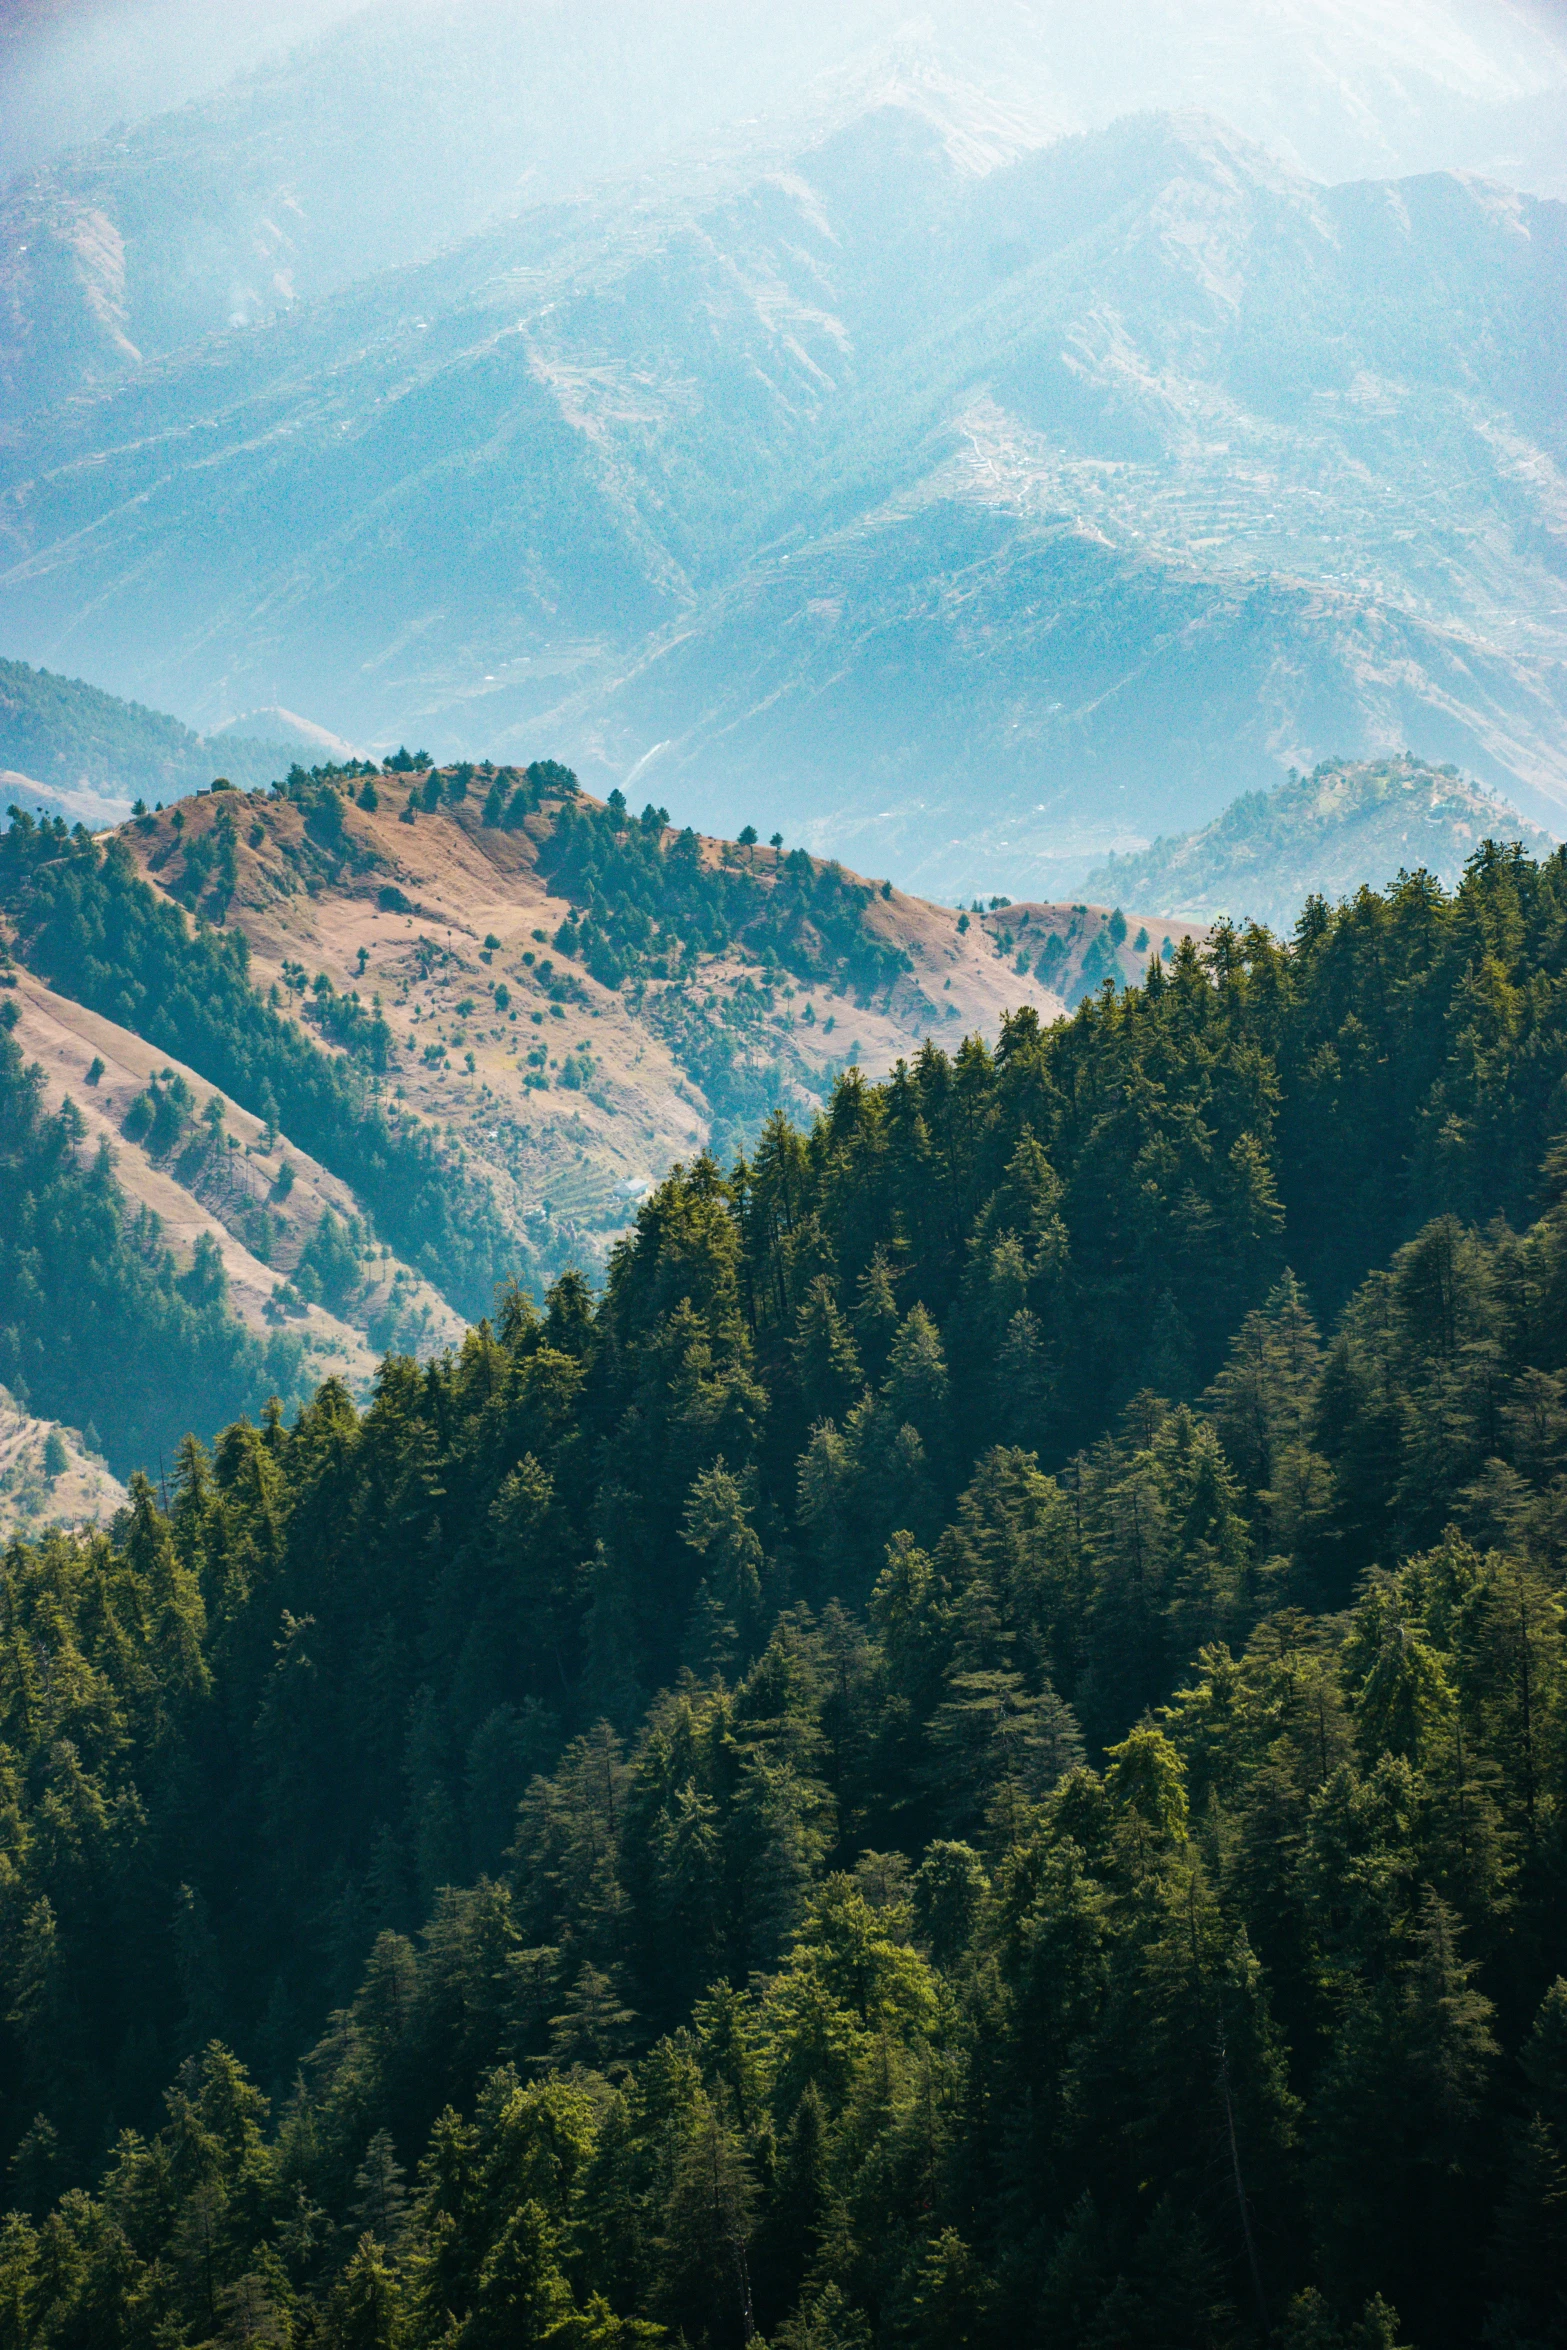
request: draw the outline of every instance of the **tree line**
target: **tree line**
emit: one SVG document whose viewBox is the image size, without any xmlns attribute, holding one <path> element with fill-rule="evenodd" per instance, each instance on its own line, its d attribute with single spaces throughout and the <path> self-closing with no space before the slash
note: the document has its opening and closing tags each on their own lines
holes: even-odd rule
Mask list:
<svg viewBox="0 0 1567 2350">
<path fill-rule="evenodd" d="M 754 827 L 715 865 L 705 860 L 698 837 L 689 826 L 670 838 L 668 811 L 649 803 L 635 820 L 617 788 L 602 810 L 566 799 L 539 851 L 538 867 L 579 910 L 557 935 L 556 947 L 578 956 L 606 986 L 618 987 L 629 977 L 670 977 L 694 967 L 696 956 L 740 949 L 808 983 L 856 989 L 868 997 L 913 968 L 906 952 L 865 923 L 875 893 L 871 885 L 852 880 L 836 862 L 817 863 L 802 850 L 759 852 Z"/>
</svg>

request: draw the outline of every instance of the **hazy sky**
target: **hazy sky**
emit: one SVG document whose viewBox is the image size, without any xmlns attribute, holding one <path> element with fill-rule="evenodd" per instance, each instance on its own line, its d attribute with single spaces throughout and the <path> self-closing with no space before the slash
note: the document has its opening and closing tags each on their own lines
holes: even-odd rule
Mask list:
<svg viewBox="0 0 1567 2350">
<path fill-rule="evenodd" d="M 134 120 L 212 91 L 237 72 L 362 7 L 367 0 L 0 0 L 0 181 L 78 142 L 100 136 L 120 119 Z"/>
<path fill-rule="evenodd" d="M 1079 0 L 842 0 L 825 12 L 815 0 L 777 0 L 736 0 L 735 17 L 766 30 L 757 47 L 803 64 L 819 48 L 824 62 L 853 40 L 882 41 L 902 28 L 938 29 L 946 46 L 1009 72 L 1044 65 L 1061 90 L 1065 116 L 1102 117 L 1124 81 L 1130 105 L 1210 103 L 1271 143 L 1287 147 L 1292 94 L 1320 75 L 1322 90 L 1341 92 L 1352 121 L 1363 73 L 1376 77 L 1375 111 L 1412 67 L 1420 84 L 1506 105 L 1546 86 L 1567 87 L 1567 0 L 1104 0 L 1091 11 Z M 212 91 L 239 72 L 362 10 L 438 14 L 455 0 L 0 0 L 0 181 L 75 144 Z M 498 52 L 551 0 L 493 0 Z M 700 74 L 705 35 L 673 68 Z M 1363 170 L 1376 162 L 1345 150 L 1344 167 Z M 628 21 L 642 14 L 640 0 L 625 0 Z M 1488 155 L 1452 158 L 1488 166 Z"/>
</svg>

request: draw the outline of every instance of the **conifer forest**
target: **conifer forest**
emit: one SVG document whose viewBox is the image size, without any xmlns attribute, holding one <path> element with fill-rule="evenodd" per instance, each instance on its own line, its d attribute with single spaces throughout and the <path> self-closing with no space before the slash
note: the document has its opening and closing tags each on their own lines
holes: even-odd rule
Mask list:
<svg viewBox="0 0 1567 2350">
<path fill-rule="evenodd" d="M 215 931 L 150 999 L 172 1042 L 205 1021 L 229 1072 L 362 1153 L 384 1213 L 418 1222 L 491 1308 L 454 1349 L 385 1358 L 368 1404 L 238 1333 L 200 1278 L 157 1269 L 7 1032 L 0 1036 L 0 1150 L 16 1211 L 0 1252 L 0 1347 L 35 1383 L 112 1332 L 166 1366 L 193 1432 L 106 1527 L 15 1541 L 0 1576 L 0 2333 L 4 2350 L 533 2350 L 1007 2350 L 1550 2350 L 1567 2336 L 1567 858 L 1486 846 L 1451 894 L 1423 874 L 1305 911 L 1288 940 L 1225 923 L 1048 1027 L 1030 1010 L 871 1082 L 851 1067 L 808 1127 L 777 1113 L 735 1162 L 694 1154 L 648 1195 L 598 1287 L 569 1270 L 536 1298 L 344 1078 L 327 1088 L 274 1022 L 229 1017 L 244 957 Z M 25 845 L 41 967 L 107 1000 L 144 981 L 170 943 L 110 867 Z M 134 1451 L 142 1406 L 104 1377 L 93 1414 Z M 582 950 L 627 962 L 635 924 Z"/>
</svg>

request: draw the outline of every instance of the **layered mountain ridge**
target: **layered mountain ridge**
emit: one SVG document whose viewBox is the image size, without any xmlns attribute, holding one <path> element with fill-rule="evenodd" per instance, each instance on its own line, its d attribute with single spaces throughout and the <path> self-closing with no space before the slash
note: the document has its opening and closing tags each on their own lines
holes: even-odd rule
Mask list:
<svg viewBox="0 0 1567 2350">
<path fill-rule="evenodd" d="M 374 0 L 309 42 L 293 41 L 203 98 L 117 126 L 97 142 L 47 155 L 49 44 L 26 66 L 17 26 L 0 31 L 0 64 L 16 100 L 0 133 L 0 359 L 11 398 L 53 400 L 65 386 L 107 379 L 214 332 L 271 318 L 387 268 L 422 259 L 499 215 L 680 158 L 758 148 L 761 125 L 794 148 L 865 111 L 899 81 L 929 104 L 964 88 L 987 103 L 989 125 L 947 124 L 971 164 L 1029 146 L 1145 108 L 1200 104 L 1321 179 L 1387 176 L 1445 167 L 1477 169 L 1538 194 L 1564 194 L 1559 135 L 1567 102 L 1567 54 L 1550 20 L 1502 0 L 1434 0 L 1417 12 L 1358 0 L 1258 14 L 1237 0 L 1126 0 L 1090 33 L 1073 12 L 996 0 L 978 8 L 936 4 L 911 21 L 897 0 L 776 9 L 655 0 L 629 18 L 609 0 L 539 6 L 535 0 L 452 0 L 438 12 L 406 0 Z M 125 43 L 113 112 L 139 114 L 138 91 L 158 88 L 156 12 L 144 10 L 141 41 Z M 53 70 L 79 89 L 97 63 L 91 32 Z M 183 82 L 189 59 L 165 52 L 165 89 Z M 439 145 L 441 170 L 424 169 L 424 142 Z"/>
<path fill-rule="evenodd" d="M 651 788 L 706 829 L 733 831 L 760 788 L 793 834 L 934 893 L 1070 890 L 1099 853 L 1213 815 L 1238 785 L 1263 785 L 1332 751 L 1454 759 L 1540 820 L 1567 801 L 1560 700 L 1567 618 L 1559 319 L 1567 251 L 1564 208 L 1459 177 L 1321 188 L 1205 119 L 1145 117 L 1025 153 L 988 99 L 903 91 L 834 133 L 748 173 L 744 156 L 532 210 L 446 256 L 159 363 L 19 428 L 4 462 L 2 615 L 13 642 L 222 723 L 240 709 L 284 701 L 354 739 L 425 738 L 457 753 L 554 741 L 595 787 Z M 970 153 L 987 123 L 1011 158 Z"/>
<path fill-rule="evenodd" d="M 32 662 L 1 664 L 0 1207 L 0 2350 L 720 2350 L 1545 2349 L 1562 2338 L 1567 2105 L 1567 853 L 1529 820 L 1567 806 L 1566 207 L 1457 170 L 1473 143 L 1557 119 L 1567 65 L 1522 0 L 1116 0 L 948 0 L 867 60 L 901 0 L 802 0 L 367 0 L 326 40 L 24 188 L 0 209 L 0 619 Z M 499 197 L 522 211 L 437 254 Z"/>
<path fill-rule="evenodd" d="M 87 683 L 0 659 L 0 805 L 17 802 L 31 815 L 59 816 L 98 831 L 128 818 L 135 798 L 177 798 L 208 787 L 220 768 L 231 770 L 226 779 L 245 787 L 269 782 L 285 773 L 298 748 L 238 729 L 212 744 L 165 714 L 106 693 Z"/>
</svg>

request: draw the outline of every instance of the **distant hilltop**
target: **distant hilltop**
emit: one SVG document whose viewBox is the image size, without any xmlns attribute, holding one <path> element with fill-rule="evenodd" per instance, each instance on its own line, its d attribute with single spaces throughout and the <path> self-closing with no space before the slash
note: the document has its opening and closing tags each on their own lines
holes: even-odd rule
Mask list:
<svg viewBox="0 0 1567 2350">
<path fill-rule="evenodd" d="M 254 744 L 287 748 L 295 757 L 302 751 L 310 751 L 317 761 L 361 758 L 364 747 L 350 742 L 326 728 L 281 706 L 273 705 L 238 716 L 216 729 L 210 739 L 215 745 L 239 739 L 248 747 Z"/>
<path fill-rule="evenodd" d="M 1452 888 L 1475 851 L 1487 837 L 1519 842 L 1535 857 L 1549 857 L 1557 843 L 1503 799 L 1448 765 L 1434 766 L 1407 753 L 1379 761 L 1324 760 L 1308 775 L 1294 775 L 1274 790 L 1244 793 L 1205 827 L 1158 840 L 1143 852 L 1110 857 L 1087 877 L 1087 892 L 1202 922 L 1226 915 L 1288 931 L 1306 897 L 1315 893 L 1337 901 L 1365 885 L 1383 887 L 1401 870 L 1425 869 Z"/>
<path fill-rule="evenodd" d="M 82 796 L 124 814 L 134 798 L 173 800 L 209 784 L 219 771 L 245 789 L 283 777 L 305 744 L 326 746 L 337 739 L 301 720 L 293 723 L 304 731 L 281 740 L 227 732 L 219 739 L 206 739 L 176 719 L 82 681 L 16 661 L 0 660 L 0 769 L 7 773 L 6 798 L 73 820 L 87 813 L 78 803 Z"/>
</svg>

